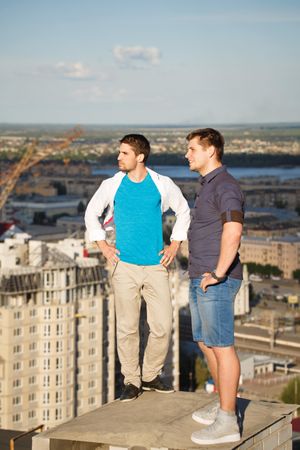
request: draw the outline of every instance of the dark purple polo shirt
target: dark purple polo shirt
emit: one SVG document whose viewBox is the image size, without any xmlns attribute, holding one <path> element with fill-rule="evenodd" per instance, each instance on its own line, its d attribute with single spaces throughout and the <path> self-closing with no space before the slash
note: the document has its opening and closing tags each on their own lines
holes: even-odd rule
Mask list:
<svg viewBox="0 0 300 450">
<path fill-rule="evenodd" d="M 232 221 L 243 223 L 244 209 L 244 198 L 240 187 L 237 181 L 227 172 L 226 167 L 223 165 L 203 177 L 200 177 L 199 187 L 196 198 L 190 226 L 188 234 L 189 246 L 189 274 L 190 278 L 197 278 L 204 273 L 212 271 L 216 268 L 219 256 L 222 230 L 224 223 Z M 237 253 L 236 257 L 228 271 L 227 275 L 237 279 L 242 279 L 242 267 Z"/>
</svg>

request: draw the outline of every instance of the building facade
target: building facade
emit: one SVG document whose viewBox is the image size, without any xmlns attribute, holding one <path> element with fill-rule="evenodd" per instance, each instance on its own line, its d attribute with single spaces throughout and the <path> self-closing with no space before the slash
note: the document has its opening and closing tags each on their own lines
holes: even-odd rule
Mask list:
<svg viewBox="0 0 300 450">
<path fill-rule="evenodd" d="M 292 279 L 294 270 L 299 269 L 300 265 L 300 237 L 294 236 L 289 236 L 274 238 L 253 237 L 247 236 L 243 236 L 240 249 L 239 251 L 242 263 L 246 263 L 253 262 L 259 264 L 265 265 L 269 264 L 277 267 L 283 271 L 283 277 L 286 279 Z"/>
<path fill-rule="evenodd" d="M 107 284 L 107 272 L 97 258 L 82 258 L 83 241 L 62 242 L 48 245 L 40 241 L 19 238 L 5 240 L 0 247 L 0 428 L 26 430 L 43 423 L 48 428 L 52 427 L 93 409 L 114 398 L 115 374 L 114 313 L 112 297 Z"/>
</svg>

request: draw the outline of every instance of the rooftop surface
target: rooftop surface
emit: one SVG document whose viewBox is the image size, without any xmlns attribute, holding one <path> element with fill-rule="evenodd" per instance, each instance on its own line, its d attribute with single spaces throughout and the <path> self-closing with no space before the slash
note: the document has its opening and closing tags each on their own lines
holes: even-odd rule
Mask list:
<svg viewBox="0 0 300 450">
<path fill-rule="evenodd" d="M 93 411 L 43 433 L 34 438 L 33 450 L 47 449 L 64 450 L 70 450 L 75 442 L 94 443 L 94 446 L 80 446 L 80 448 L 99 449 L 126 448 L 143 450 L 156 449 L 188 450 L 217 448 L 221 450 L 243 448 L 248 448 L 252 445 L 243 444 L 262 432 L 271 434 L 275 427 L 279 428 L 291 422 L 290 414 L 296 409 L 295 405 L 278 404 L 266 402 L 251 401 L 246 399 L 238 399 L 238 406 L 242 420 L 242 440 L 238 443 L 213 446 L 199 446 L 193 443 L 190 438 L 192 432 L 201 429 L 201 425 L 193 421 L 191 415 L 197 409 L 215 400 L 215 394 L 179 392 L 168 394 L 161 394 L 154 392 L 144 392 L 137 400 L 127 403 L 123 403 L 117 400 Z"/>
</svg>

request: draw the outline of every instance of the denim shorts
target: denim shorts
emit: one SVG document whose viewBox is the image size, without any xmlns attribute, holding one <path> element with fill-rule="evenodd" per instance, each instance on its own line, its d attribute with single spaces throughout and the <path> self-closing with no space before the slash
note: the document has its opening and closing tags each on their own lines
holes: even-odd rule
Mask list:
<svg viewBox="0 0 300 450">
<path fill-rule="evenodd" d="M 234 300 L 238 292 L 241 285 L 241 280 L 228 277 L 225 281 L 217 284 L 208 286 L 205 293 L 200 286 L 201 281 L 203 277 L 190 279 L 190 285 L 189 300 L 191 313 L 193 338 L 195 342 L 202 341 L 206 346 L 213 347 L 219 347 L 232 346 L 234 343 Z"/>
</svg>

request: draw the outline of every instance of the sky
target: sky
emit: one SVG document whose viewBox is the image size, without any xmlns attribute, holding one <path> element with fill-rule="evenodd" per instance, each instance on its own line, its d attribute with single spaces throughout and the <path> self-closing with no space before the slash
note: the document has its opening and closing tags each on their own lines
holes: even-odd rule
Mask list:
<svg viewBox="0 0 300 450">
<path fill-rule="evenodd" d="M 251 123 L 300 122 L 300 0 L 87 0 L 0 0 L 0 123 L 127 124 L 154 124 L 200 125 Z"/>
</svg>

